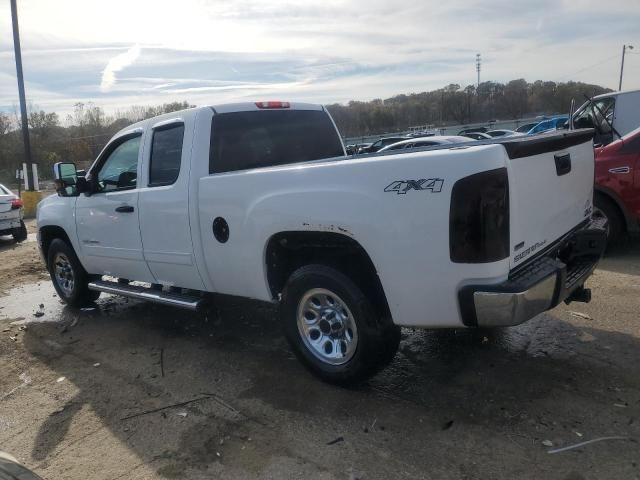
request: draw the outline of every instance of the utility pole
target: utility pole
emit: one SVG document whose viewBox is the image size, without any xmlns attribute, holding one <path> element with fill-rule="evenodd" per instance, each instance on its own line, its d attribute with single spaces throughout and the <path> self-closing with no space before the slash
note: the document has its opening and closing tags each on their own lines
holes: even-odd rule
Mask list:
<svg viewBox="0 0 640 480">
<path fill-rule="evenodd" d="M 476 56 L 476 61 L 477 81 L 477 88 L 479 87 L 480 83 L 481 62 L 481 57 L 480 53 L 477 53 Z"/>
<path fill-rule="evenodd" d="M 621 66 L 620 70 L 619 89 L 617 90 L 621 91 L 622 89 L 623 72 L 624 68 L 624 64 L 626 49 L 633 50 L 634 47 L 631 45 L 623 45 L 622 54 Z"/>
<path fill-rule="evenodd" d="M 25 162 L 27 166 L 27 191 L 34 191 L 34 185 L 33 170 L 29 137 L 27 110 L 26 105 L 24 85 L 20 42 L 19 33 L 17 7 L 16 0 L 10 0 L 12 17 L 14 47 L 18 86 L 21 115 L 21 123 L 24 147 Z"/>
</svg>

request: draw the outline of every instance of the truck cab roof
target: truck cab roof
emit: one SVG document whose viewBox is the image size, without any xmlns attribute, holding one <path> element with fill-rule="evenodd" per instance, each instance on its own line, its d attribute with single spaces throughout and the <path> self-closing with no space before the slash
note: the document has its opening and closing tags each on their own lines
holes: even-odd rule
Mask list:
<svg viewBox="0 0 640 480">
<path fill-rule="evenodd" d="M 259 101 L 257 102 L 242 102 L 223 104 L 207 105 L 171 112 L 139 121 L 128 126 L 117 132 L 114 138 L 129 134 L 137 130 L 145 128 L 147 124 L 151 122 L 155 125 L 162 124 L 163 120 L 170 121 L 197 114 L 197 112 L 208 109 L 213 111 L 216 114 L 220 114 L 240 112 L 259 111 L 290 110 L 324 111 L 324 106 L 317 104 L 298 102 L 270 101 Z"/>
</svg>

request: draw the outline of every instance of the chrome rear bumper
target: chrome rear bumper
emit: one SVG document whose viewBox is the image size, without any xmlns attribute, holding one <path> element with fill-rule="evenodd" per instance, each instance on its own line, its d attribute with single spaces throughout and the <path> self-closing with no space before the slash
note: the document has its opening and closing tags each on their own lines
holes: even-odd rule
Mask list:
<svg viewBox="0 0 640 480">
<path fill-rule="evenodd" d="M 604 250 L 606 241 L 605 231 L 598 225 L 591 225 L 571 233 L 554 249 L 520 267 L 511 273 L 508 280 L 496 285 L 472 285 L 463 287 L 458 294 L 463 322 L 468 326 L 493 327 L 518 325 L 554 307 L 562 301 L 570 302 L 576 298 L 587 302 L 590 296 L 584 289 L 585 280 L 593 273 Z"/>
</svg>

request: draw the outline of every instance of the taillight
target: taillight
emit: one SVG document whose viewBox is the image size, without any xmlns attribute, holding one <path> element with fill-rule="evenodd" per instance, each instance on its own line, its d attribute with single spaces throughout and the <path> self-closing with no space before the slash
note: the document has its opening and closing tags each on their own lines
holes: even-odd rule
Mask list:
<svg viewBox="0 0 640 480">
<path fill-rule="evenodd" d="M 263 102 L 256 102 L 255 104 L 258 108 L 263 109 L 271 109 L 290 108 L 290 106 L 289 102 L 275 101 L 267 101 Z"/>
<path fill-rule="evenodd" d="M 452 190 L 450 214 L 450 257 L 453 262 L 460 263 L 482 263 L 498 261 L 509 256 L 509 203 L 508 178 L 506 168 L 500 168 L 465 177 L 455 183 Z"/>
<path fill-rule="evenodd" d="M 22 199 L 18 198 L 11 200 L 11 209 L 14 210 L 23 207 L 23 203 Z"/>
</svg>

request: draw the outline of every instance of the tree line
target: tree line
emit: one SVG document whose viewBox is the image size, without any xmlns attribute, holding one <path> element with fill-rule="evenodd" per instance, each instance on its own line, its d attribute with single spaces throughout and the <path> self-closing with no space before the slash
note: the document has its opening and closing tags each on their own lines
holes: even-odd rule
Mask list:
<svg viewBox="0 0 640 480">
<path fill-rule="evenodd" d="M 397 131 L 406 131 L 410 126 L 427 125 L 438 127 L 486 122 L 490 120 L 513 120 L 541 115 L 560 114 L 567 114 L 570 108 L 571 100 L 575 99 L 577 108 L 585 99 L 585 95 L 592 96 L 612 91 L 596 85 L 572 81 L 564 83 L 538 80 L 530 84 L 525 79 L 516 79 L 505 84 L 496 82 L 483 82 L 478 86 L 470 85 L 463 88 L 457 84 L 451 84 L 443 88 L 427 92 L 397 95 L 387 99 L 376 99 L 368 102 L 352 101 L 346 105 L 334 104 L 327 106 L 343 136 L 348 137 L 368 135 Z"/>
<path fill-rule="evenodd" d="M 60 161 L 72 161 L 80 168 L 87 168 L 113 135 L 123 128 L 135 122 L 159 115 L 192 107 L 188 102 L 184 101 L 148 107 L 140 106 L 132 106 L 126 109 L 116 111 L 114 115 L 106 115 L 102 107 L 89 103 L 76 103 L 72 112 L 62 120 L 57 113 L 40 110 L 31 105 L 28 106 L 28 121 L 32 159 L 39 164 L 39 178 L 51 179 L 53 164 Z M 21 128 L 21 119 L 16 107 L 11 115 L 0 111 L 0 183 L 15 184 L 15 170 L 21 168 L 24 159 L 24 152 Z"/>
<path fill-rule="evenodd" d="M 568 113 L 572 97 L 579 105 L 585 97 L 611 91 L 602 87 L 578 82 L 557 83 L 538 80 L 532 83 L 518 78 L 507 83 L 483 82 L 477 87 L 470 85 L 464 88 L 453 83 L 443 88 L 427 92 L 397 95 L 387 99 L 376 99 L 368 102 L 350 101 L 346 105 L 332 104 L 327 106 L 343 136 L 360 136 L 407 130 L 409 126 L 424 125 L 442 126 L 485 122 L 491 120 L 508 120 L 544 114 Z M 161 114 L 192 107 L 187 101 L 181 101 L 149 107 L 135 106 L 107 115 L 101 107 L 90 103 L 77 103 L 72 113 L 61 119 L 56 112 L 46 112 L 31 105 L 28 109 L 28 120 L 33 160 L 38 163 L 41 178 L 51 178 L 53 163 L 60 161 L 71 161 L 80 167 L 87 167 L 116 132 L 132 123 Z M 13 113 L 0 113 L 0 183 L 15 183 L 15 170 L 21 167 L 24 158 L 19 116 L 15 108 Z"/>
</svg>

